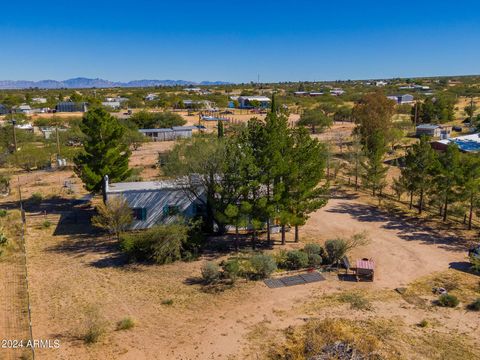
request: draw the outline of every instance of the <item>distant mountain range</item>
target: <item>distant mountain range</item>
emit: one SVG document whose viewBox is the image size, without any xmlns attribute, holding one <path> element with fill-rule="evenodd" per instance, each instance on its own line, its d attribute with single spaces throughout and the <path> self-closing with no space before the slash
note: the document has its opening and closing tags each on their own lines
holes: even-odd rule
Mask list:
<svg viewBox="0 0 480 360">
<path fill-rule="evenodd" d="M 0 80 L 0 89 L 21 89 L 34 88 L 51 89 L 68 88 L 72 89 L 77 88 L 103 88 L 126 87 L 144 87 L 167 86 L 207 85 L 222 85 L 229 84 L 228 82 L 218 81 L 207 81 L 197 82 L 182 80 L 135 80 L 127 82 L 114 82 L 98 78 L 94 79 L 79 77 L 61 81 L 51 80 L 30 81 L 22 80 Z"/>
</svg>

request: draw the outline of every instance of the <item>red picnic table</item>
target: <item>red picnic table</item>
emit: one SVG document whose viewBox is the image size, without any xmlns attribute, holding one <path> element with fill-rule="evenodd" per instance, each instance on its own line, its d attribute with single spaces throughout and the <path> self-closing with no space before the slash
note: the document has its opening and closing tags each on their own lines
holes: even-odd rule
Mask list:
<svg viewBox="0 0 480 360">
<path fill-rule="evenodd" d="M 358 282 L 360 278 L 366 278 L 371 280 L 372 282 L 374 279 L 374 272 L 375 264 L 373 260 L 371 259 L 360 259 L 356 261 L 356 266 L 355 273 L 356 279 Z"/>
</svg>

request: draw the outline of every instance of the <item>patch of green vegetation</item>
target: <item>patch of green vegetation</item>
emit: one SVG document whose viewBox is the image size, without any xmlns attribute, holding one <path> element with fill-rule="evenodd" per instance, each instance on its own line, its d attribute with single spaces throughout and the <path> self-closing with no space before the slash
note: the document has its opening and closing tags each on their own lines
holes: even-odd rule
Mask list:
<svg viewBox="0 0 480 360">
<path fill-rule="evenodd" d="M 163 299 L 161 302 L 162 305 L 170 306 L 173 305 L 174 302 L 173 299 L 167 298 L 169 299 Z"/>
<path fill-rule="evenodd" d="M 132 318 L 128 317 L 124 318 L 117 323 L 117 325 L 116 329 L 119 330 L 127 330 L 131 329 L 135 326 L 135 322 Z"/>
</svg>

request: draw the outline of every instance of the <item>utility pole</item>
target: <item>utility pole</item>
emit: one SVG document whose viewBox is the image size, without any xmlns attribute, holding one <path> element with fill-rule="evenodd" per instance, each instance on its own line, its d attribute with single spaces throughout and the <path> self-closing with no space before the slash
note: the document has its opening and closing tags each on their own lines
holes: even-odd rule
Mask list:
<svg viewBox="0 0 480 360">
<path fill-rule="evenodd" d="M 56 135 L 57 151 L 57 158 L 60 158 L 60 147 L 59 138 L 58 123 L 56 126 Z"/>
<path fill-rule="evenodd" d="M 418 110 L 418 102 L 415 102 L 415 107 L 414 120 L 414 124 L 415 128 L 417 126 Z"/>
<path fill-rule="evenodd" d="M 474 106 L 473 95 L 471 98 L 470 104 L 471 112 L 470 117 L 469 121 L 470 119 L 470 124 L 472 124 L 474 112 Z"/>
<path fill-rule="evenodd" d="M 14 152 L 18 151 L 17 150 L 17 145 L 16 128 L 16 120 L 12 118 L 11 123 L 12 121 L 13 131 L 14 148 Z M 12 112 L 12 117 L 13 115 L 13 110 Z"/>
</svg>

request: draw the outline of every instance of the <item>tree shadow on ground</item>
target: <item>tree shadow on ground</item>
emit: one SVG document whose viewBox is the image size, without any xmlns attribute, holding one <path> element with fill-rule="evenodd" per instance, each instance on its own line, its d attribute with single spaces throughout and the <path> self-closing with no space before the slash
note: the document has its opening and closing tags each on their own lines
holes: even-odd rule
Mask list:
<svg viewBox="0 0 480 360">
<path fill-rule="evenodd" d="M 469 262 L 463 261 L 465 262 L 452 262 L 449 264 L 449 268 L 452 269 L 466 273 L 479 276 L 480 278 L 480 273 L 473 270 L 472 271 L 472 266 Z"/>
<path fill-rule="evenodd" d="M 433 228 L 426 219 L 410 218 L 399 210 L 391 210 L 387 212 L 374 206 L 360 203 L 340 203 L 335 207 L 325 211 L 335 213 L 348 214 L 360 222 L 376 222 L 383 223 L 380 227 L 390 230 L 395 230 L 399 238 L 409 241 L 418 241 L 430 245 L 435 244 L 449 251 L 462 252 L 466 250 L 467 241 L 463 238 L 453 233 L 451 229 Z"/>
</svg>

